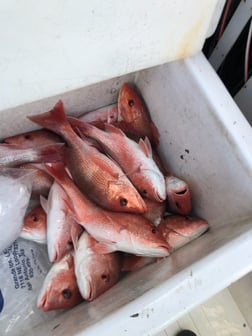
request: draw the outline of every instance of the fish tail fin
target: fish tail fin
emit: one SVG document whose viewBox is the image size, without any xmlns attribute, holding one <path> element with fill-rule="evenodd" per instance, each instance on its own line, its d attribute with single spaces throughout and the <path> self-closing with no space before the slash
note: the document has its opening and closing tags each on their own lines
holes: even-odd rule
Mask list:
<svg viewBox="0 0 252 336">
<path fill-rule="evenodd" d="M 77 135 L 87 144 L 92 147 L 96 148 L 98 151 L 103 152 L 104 152 L 103 148 L 102 147 L 99 143 L 99 142 L 95 140 L 96 139 L 92 137 L 93 133 L 91 128 L 95 129 L 96 127 L 86 122 L 85 122 L 73 117 L 68 117 L 69 123 L 70 121 L 71 126 Z"/>
<path fill-rule="evenodd" d="M 65 113 L 63 103 L 60 99 L 50 111 L 35 115 L 27 116 L 28 119 L 47 129 L 48 129 L 60 135 L 64 136 L 66 132 L 66 130 L 72 130 Z"/>
<path fill-rule="evenodd" d="M 64 161 L 64 144 L 60 143 L 56 144 L 54 144 L 42 146 L 35 149 L 35 159 L 34 161 L 42 163 L 51 163 L 55 162 Z"/>
<path fill-rule="evenodd" d="M 93 131 L 96 127 L 91 124 L 73 117 L 68 117 L 68 120 L 70 124 L 75 131 L 82 136 L 84 135 L 84 137 L 92 137 Z"/>
<path fill-rule="evenodd" d="M 65 165 L 61 162 L 57 162 L 59 163 L 47 164 L 45 165 L 45 169 L 48 174 L 54 178 L 62 187 L 70 177 L 69 177 L 67 172 L 65 169 Z"/>
</svg>

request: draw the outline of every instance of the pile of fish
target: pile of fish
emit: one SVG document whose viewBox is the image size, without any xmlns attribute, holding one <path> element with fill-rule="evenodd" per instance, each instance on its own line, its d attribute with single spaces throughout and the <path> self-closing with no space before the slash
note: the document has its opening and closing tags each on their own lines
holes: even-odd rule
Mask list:
<svg viewBox="0 0 252 336">
<path fill-rule="evenodd" d="M 34 170 L 33 179 L 32 199 L 38 202 L 27 212 L 20 236 L 47 245 L 49 258 L 53 265 L 45 279 L 37 302 L 37 307 L 45 311 L 72 307 L 83 300 L 92 301 L 119 281 L 123 273 L 138 269 L 161 258 L 167 257 L 174 251 L 204 233 L 210 227 L 205 220 L 189 216 L 192 208 L 190 192 L 188 184 L 168 171 L 157 154 L 157 147 L 159 143 L 159 134 L 139 93 L 125 82 L 119 92 L 118 103 L 85 114 L 78 118 L 69 117 L 65 113 L 63 104 L 61 100 L 48 112 L 27 117 L 43 129 L 6 138 L 0 146 L 0 167 L 20 167 Z"/>
</svg>

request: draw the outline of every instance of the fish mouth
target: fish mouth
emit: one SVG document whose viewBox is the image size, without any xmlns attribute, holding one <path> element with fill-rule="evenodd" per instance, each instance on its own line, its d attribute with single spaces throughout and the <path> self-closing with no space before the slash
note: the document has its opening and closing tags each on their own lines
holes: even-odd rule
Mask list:
<svg viewBox="0 0 252 336">
<path fill-rule="evenodd" d="M 92 301 L 94 297 L 93 296 L 94 293 L 91 282 L 89 282 L 88 285 L 87 296 L 84 298 L 88 301 Z"/>
<path fill-rule="evenodd" d="M 181 191 L 182 190 L 187 188 L 187 183 L 186 185 L 185 181 L 181 180 L 178 178 L 174 176 L 167 176 L 165 179 L 166 186 L 167 190 L 171 191 L 176 192 L 176 193 Z"/>
<path fill-rule="evenodd" d="M 166 197 L 166 195 L 165 194 L 161 194 L 156 191 L 154 195 L 154 197 L 156 201 L 161 202 L 165 201 Z"/>
<path fill-rule="evenodd" d="M 24 226 L 21 231 L 20 233 L 20 237 L 26 239 L 28 239 L 34 236 L 32 231 L 28 228 Z"/>
<path fill-rule="evenodd" d="M 8 138 L 4 140 L 3 143 L 10 144 L 12 143 L 10 142 L 9 142 Z"/>
<path fill-rule="evenodd" d="M 50 309 L 49 308 L 47 304 L 47 297 L 48 291 L 47 289 L 43 296 L 38 298 L 37 307 L 38 309 L 42 309 L 45 313 L 46 312 Z"/>
<path fill-rule="evenodd" d="M 169 246 L 165 245 L 159 245 L 157 250 L 153 252 L 150 253 L 150 256 L 153 257 L 166 257 L 170 255 L 171 253 L 171 248 Z"/>
<path fill-rule="evenodd" d="M 156 245 L 158 244 L 153 245 L 151 249 L 146 249 L 138 250 L 135 254 L 136 256 L 156 258 L 161 257 L 166 257 L 170 255 L 171 253 L 172 247 L 171 249 L 170 245 L 164 243 Z"/>
<path fill-rule="evenodd" d="M 139 213 L 145 213 L 147 210 L 147 206 L 145 202 L 140 195 L 139 202 Z"/>
<path fill-rule="evenodd" d="M 121 210 L 127 212 L 132 212 L 139 213 L 141 214 L 146 212 L 147 210 L 147 206 L 145 202 L 141 196 L 140 194 L 137 194 L 134 200 L 128 203 L 124 209 Z"/>
<path fill-rule="evenodd" d="M 49 249 L 48 247 L 48 254 L 50 262 L 53 263 L 59 261 L 59 255 L 57 249 L 58 248 Z"/>
<path fill-rule="evenodd" d="M 172 248 L 170 246 L 166 245 L 161 245 L 160 248 L 164 251 L 165 255 L 165 256 L 169 256 L 171 254 L 171 250 Z"/>
<path fill-rule="evenodd" d="M 63 257 L 64 255 L 61 250 L 59 245 L 58 244 L 55 246 L 54 253 L 52 255 L 53 260 L 49 260 L 52 262 L 56 262 L 60 261 Z"/>
</svg>

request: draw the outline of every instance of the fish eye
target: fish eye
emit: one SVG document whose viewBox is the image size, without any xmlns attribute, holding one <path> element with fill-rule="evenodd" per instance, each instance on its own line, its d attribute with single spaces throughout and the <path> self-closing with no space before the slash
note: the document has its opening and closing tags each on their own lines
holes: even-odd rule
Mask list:
<svg viewBox="0 0 252 336">
<path fill-rule="evenodd" d="M 26 139 L 30 139 L 32 137 L 28 134 L 27 134 L 23 137 Z"/>
<path fill-rule="evenodd" d="M 72 292 L 68 289 L 67 288 L 62 290 L 62 294 L 65 299 L 70 299 L 72 295 Z"/>
<path fill-rule="evenodd" d="M 120 205 L 122 206 L 126 206 L 128 202 L 127 199 L 123 198 L 121 198 L 120 201 Z"/>
<path fill-rule="evenodd" d="M 142 192 L 144 192 L 142 193 L 146 195 L 147 194 L 147 190 L 145 188 Z"/>
<path fill-rule="evenodd" d="M 156 233 L 156 229 L 154 228 L 153 227 L 151 232 L 154 234 Z"/>
<path fill-rule="evenodd" d="M 32 214 L 32 219 L 35 223 L 36 222 L 39 220 L 37 216 L 35 214 L 33 216 Z"/>
<path fill-rule="evenodd" d="M 130 107 L 134 106 L 134 100 L 130 99 L 129 101 L 128 99 L 128 104 Z"/>
<path fill-rule="evenodd" d="M 109 280 L 109 275 L 108 275 L 104 273 L 101 275 L 101 279 L 105 282 L 108 282 Z"/>
<path fill-rule="evenodd" d="M 70 246 L 73 246 L 73 242 L 71 240 L 66 243 Z"/>
</svg>

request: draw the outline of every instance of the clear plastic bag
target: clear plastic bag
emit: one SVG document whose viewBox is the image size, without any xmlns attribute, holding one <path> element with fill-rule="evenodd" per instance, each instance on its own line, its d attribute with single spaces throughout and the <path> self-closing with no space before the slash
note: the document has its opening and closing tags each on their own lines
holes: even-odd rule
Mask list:
<svg viewBox="0 0 252 336">
<path fill-rule="evenodd" d="M 19 235 L 23 224 L 23 220 L 30 198 L 32 187 L 32 183 L 33 171 L 31 170 L 16 168 L 1 168 L 0 171 L 0 253 L 4 250 L 2 249 L 9 247 Z"/>
<path fill-rule="evenodd" d="M 4 250 L 0 257 L 0 336 L 9 335 L 14 336 L 25 335 L 26 332 L 40 323 L 48 320 L 56 316 L 60 312 L 51 312 L 45 313 L 37 308 L 37 300 L 38 294 L 42 286 L 44 280 L 51 266 L 48 258 L 47 247 L 36 243 L 19 238 L 9 247 Z"/>
</svg>

